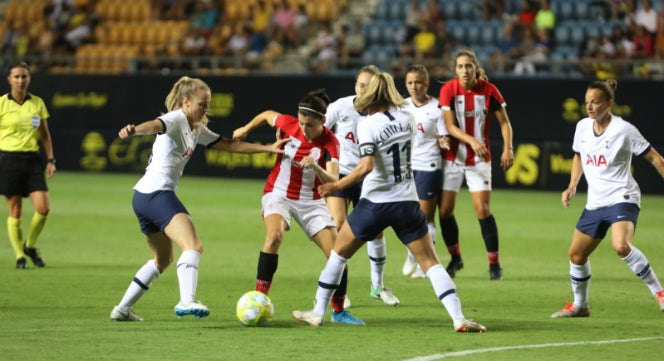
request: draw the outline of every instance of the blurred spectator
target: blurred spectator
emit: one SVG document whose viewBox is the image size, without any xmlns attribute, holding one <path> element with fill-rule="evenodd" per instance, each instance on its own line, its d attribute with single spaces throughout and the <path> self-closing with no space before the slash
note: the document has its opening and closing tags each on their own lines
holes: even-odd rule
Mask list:
<svg viewBox="0 0 664 361">
<path fill-rule="evenodd" d="M 550 8 L 550 4 L 549 0 L 540 0 L 540 5 L 535 17 L 535 27 L 539 29 L 547 29 L 550 31 L 554 29 L 556 22 L 556 17 L 554 12 Z"/>
<path fill-rule="evenodd" d="M 426 4 L 426 8 L 422 14 L 422 20 L 425 20 L 429 29 L 435 32 L 439 20 L 445 20 L 445 15 L 440 8 L 437 0 L 428 0 Z"/>
<path fill-rule="evenodd" d="M 338 52 L 338 45 L 337 38 L 334 33 L 332 28 L 332 24 L 326 22 L 320 24 L 320 28 L 314 41 L 311 48 L 312 49 L 310 55 L 313 58 L 310 64 L 310 71 L 316 73 L 324 72 L 329 69 L 332 62 L 337 58 Z"/>
<path fill-rule="evenodd" d="M 205 36 L 195 28 L 190 27 L 183 36 L 181 40 L 181 51 L 182 55 L 189 56 L 197 56 L 204 55 L 206 51 L 207 45 L 207 40 Z"/>
<path fill-rule="evenodd" d="M 658 29 L 655 38 L 655 57 L 658 59 L 664 59 L 664 12 L 658 16 Z"/>
<path fill-rule="evenodd" d="M 310 24 L 305 5 L 303 4 L 299 4 L 296 12 L 295 21 L 295 27 L 298 38 L 301 44 L 305 39 L 309 39 L 310 35 L 310 26 L 313 24 Z"/>
<path fill-rule="evenodd" d="M 516 21 L 518 18 L 518 14 L 520 13 L 521 9 L 522 0 L 504 0 L 504 5 L 503 20 L 508 21 Z"/>
<path fill-rule="evenodd" d="M 483 19 L 486 21 L 493 19 L 501 19 L 505 11 L 505 0 L 482 0 L 482 7 Z"/>
<path fill-rule="evenodd" d="M 515 30 L 515 24 L 512 22 L 504 22 L 502 35 L 498 42 L 498 45 L 495 52 L 490 56 L 489 69 L 495 71 L 505 72 L 508 67 L 513 63 L 519 54 L 520 39 Z"/>
<path fill-rule="evenodd" d="M 29 29 L 27 24 L 22 22 L 13 24 L 12 28 L 5 33 L 2 39 L 1 54 L 21 57 L 27 55 L 30 49 L 30 39 L 28 31 Z"/>
<path fill-rule="evenodd" d="M 199 0 L 196 4 L 194 12 L 191 18 L 191 27 L 207 38 L 211 33 L 219 19 L 219 11 L 212 0 Z"/>
<path fill-rule="evenodd" d="M 420 21 L 422 17 L 423 12 L 421 10 L 420 5 L 418 0 L 411 0 L 411 3 L 406 13 L 406 17 L 404 22 L 405 28 L 405 35 L 403 39 L 403 43 L 410 43 L 413 39 L 416 34 L 420 31 Z"/>
<path fill-rule="evenodd" d="M 433 56 L 437 58 L 443 57 L 447 54 L 451 54 L 453 48 L 460 45 L 460 41 L 452 34 L 447 31 L 446 22 L 441 19 L 437 21 L 435 29 L 435 36 L 434 52 Z"/>
<path fill-rule="evenodd" d="M 73 5 L 73 14 L 70 19 L 68 28 L 64 33 L 63 37 L 70 51 L 74 51 L 82 44 L 92 40 L 92 35 L 95 28 L 99 21 L 98 15 L 93 6 L 87 5 Z"/>
<path fill-rule="evenodd" d="M 250 25 L 238 23 L 235 27 L 235 29 L 228 41 L 227 54 L 231 56 L 233 60 L 232 69 L 239 70 L 245 69 L 246 56 L 249 51 L 251 43 L 251 30 Z"/>
<path fill-rule="evenodd" d="M 635 31 L 632 38 L 633 46 L 633 51 L 632 58 L 637 59 L 651 58 L 654 57 L 654 38 L 652 34 L 650 34 L 644 26 L 636 26 Z"/>
<path fill-rule="evenodd" d="M 533 6 L 530 0 L 523 0 L 521 4 L 521 9 L 518 15 L 517 20 L 517 24 L 522 26 L 529 27 L 534 26 L 535 19 L 537 12 Z"/>
<path fill-rule="evenodd" d="M 613 26 L 610 38 L 611 42 L 614 44 L 616 51 L 615 57 L 619 59 L 627 59 L 631 57 L 633 53 L 633 49 L 634 45 L 631 40 L 624 31 L 623 27 L 619 25 Z"/>
<path fill-rule="evenodd" d="M 634 32 L 636 25 L 636 5 L 635 0 L 625 0 L 624 5 L 625 12 L 623 20 L 627 28 L 628 35 Z"/>
<path fill-rule="evenodd" d="M 420 22 L 420 28 L 419 32 L 415 35 L 412 42 L 413 44 L 414 55 L 416 59 L 420 60 L 424 58 L 429 58 L 434 56 L 435 52 L 436 34 L 428 27 L 428 23 L 424 20 Z"/>
<path fill-rule="evenodd" d="M 248 57 L 253 59 L 257 55 L 261 55 L 268 43 L 270 35 L 270 22 L 273 12 L 272 6 L 267 4 L 266 0 L 259 0 L 251 7 L 249 24 L 252 30 L 251 40 L 250 41 L 252 45 L 249 47 L 253 48 L 249 52 Z"/>
<path fill-rule="evenodd" d="M 258 0 L 251 8 L 249 20 L 254 34 L 264 34 L 267 39 L 270 22 L 273 12 L 272 6 L 267 4 L 266 0 Z"/>
<path fill-rule="evenodd" d="M 358 64 L 357 62 L 362 56 L 365 49 L 365 39 L 361 30 L 361 23 L 357 21 L 351 26 L 344 24 L 342 27 L 342 36 L 339 41 L 340 45 L 340 51 L 341 65 L 343 68 L 350 69 L 354 68 Z"/>
<path fill-rule="evenodd" d="M 652 7 L 651 0 L 641 0 L 641 7 L 636 11 L 634 20 L 636 25 L 640 25 L 644 27 L 647 32 L 654 36 L 656 34 L 658 17 L 656 11 Z"/>
<path fill-rule="evenodd" d="M 288 46 L 294 47 L 299 45 L 300 41 L 298 34 L 298 30 L 296 27 L 296 19 L 297 13 L 291 6 L 289 0 L 281 0 L 276 3 L 271 22 L 273 25 L 273 37 L 279 42 Z"/>
<path fill-rule="evenodd" d="M 519 75 L 527 74 L 530 75 L 534 75 L 537 71 L 536 65 L 544 64 L 549 57 L 549 55 L 552 45 L 548 30 L 543 28 L 534 30 L 531 28 L 527 27 L 523 29 L 523 35 L 520 46 L 518 47 L 520 56 L 515 65 L 514 74 Z"/>
</svg>

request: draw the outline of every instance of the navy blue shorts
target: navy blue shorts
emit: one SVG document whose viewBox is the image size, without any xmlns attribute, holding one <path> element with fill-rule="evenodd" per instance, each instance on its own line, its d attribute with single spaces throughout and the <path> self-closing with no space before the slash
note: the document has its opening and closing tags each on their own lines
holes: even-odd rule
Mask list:
<svg viewBox="0 0 664 361">
<path fill-rule="evenodd" d="M 153 233 L 162 232 L 176 214 L 181 213 L 189 214 L 186 208 L 177 197 L 173 191 L 158 191 L 148 194 L 146 194 L 135 191 L 132 200 L 132 205 L 135 213 L 138 219 L 141 230 L 144 234 L 148 235 Z"/>
<path fill-rule="evenodd" d="M 45 166 L 38 152 L 10 152 L 0 151 L 0 194 L 7 196 L 21 195 L 22 197 L 26 197 L 31 193 L 37 191 L 48 191 L 45 173 Z"/>
<path fill-rule="evenodd" d="M 420 171 L 414 170 L 413 172 L 418 198 L 422 200 L 427 200 L 435 198 L 440 194 L 443 182 L 443 173 L 441 169 L 439 169 L 432 171 Z"/>
<path fill-rule="evenodd" d="M 362 183 L 360 182 L 341 190 L 334 194 L 330 196 L 332 197 L 343 198 L 351 201 L 351 205 L 352 204 L 354 208 L 358 203 L 360 198 L 361 192 L 361 187 Z M 340 179 L 341 179 L 347 175 L 340 175 Z"/>
<path fill-rule="evenodd" d="M 584 209 L 576 225 L 576 229 L 584 233 L 589 235 L 595 239 L 604 239 L 610 226 L 614 223 L 622 221 L 630 221 L 636 226 L 640 209 L 637 204 L 629 203 L 619 203 L 614 205 L 593 210 Z"/>
<path fill-rule="evenodd" d="M 365 242 L 375 239 L 382 231 L 391 226 L 397 236 L 403 244 L 407 244 L 424 236 L 428 231 L 425 217 L 417 201 L 381 203 L 373 203 L 362 197 L 347 219 L 347 221 L 354 235 L 360 240 Z"/>
</svg>

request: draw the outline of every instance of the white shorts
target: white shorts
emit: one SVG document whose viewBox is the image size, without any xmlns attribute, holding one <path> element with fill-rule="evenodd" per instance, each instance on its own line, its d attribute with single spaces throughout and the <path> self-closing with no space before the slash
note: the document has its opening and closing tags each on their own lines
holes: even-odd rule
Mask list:
<svg viewBox="0 0 664 361">
<path fill-rule="evenodd" d="M 448 160 L 445 164 L 442 189 L 448 191 L 459 192 L 459 191 L 465 178 L 465 180 L 470 192 L 491 191 L 491 180 L 491 163 L 486 162 L 482 162 L 472 166 L 468 166 L 456 163 Z"/>
<path fill-rule="evenodd" d="M 273 214 L 277 214 L 281 216 L 287 224 L 287 230 L 290 230 L 291 218 L 292 216 L 310 239 L 319 232 L 324 229 L 330 227 L 335 227 L 335 223 L 324 200 L 323 199 L 313 200 L 293 200 L 274 193 L 267 193 L 262 198 L 262 211 L 263 217 Z"/>
</svg>

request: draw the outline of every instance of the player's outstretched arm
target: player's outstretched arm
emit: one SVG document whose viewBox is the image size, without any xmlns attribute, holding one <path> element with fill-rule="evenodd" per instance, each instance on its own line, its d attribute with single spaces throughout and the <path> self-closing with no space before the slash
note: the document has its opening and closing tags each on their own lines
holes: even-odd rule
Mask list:
<svg viewBox="0 0 664 361">
<path fill-rule="evenodd" d="M 274 127 L 275 118 L 282 113 L 270 110 L 267 110 L 262 112 L 257 115 L 250 121 L 245 125 L 237 129 L 233 133 L 233 140 L 240 140 L 245 139 L 248 134 L 255 129 L 264 125 L 268 124 L 273 127 Z"/>
</svg>

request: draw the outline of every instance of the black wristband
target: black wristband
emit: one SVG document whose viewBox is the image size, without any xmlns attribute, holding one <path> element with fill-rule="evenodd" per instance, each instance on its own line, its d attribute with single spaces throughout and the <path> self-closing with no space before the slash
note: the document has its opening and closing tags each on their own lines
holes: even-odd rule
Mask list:
<svg viewBox="0 0 664 361">
<path fill-rule="evenodd" d="M 54 158 L 50 158 L 46 160 L 48 161 L 46 162 L 56 164 L 56 159 Z"/>
</svg>

